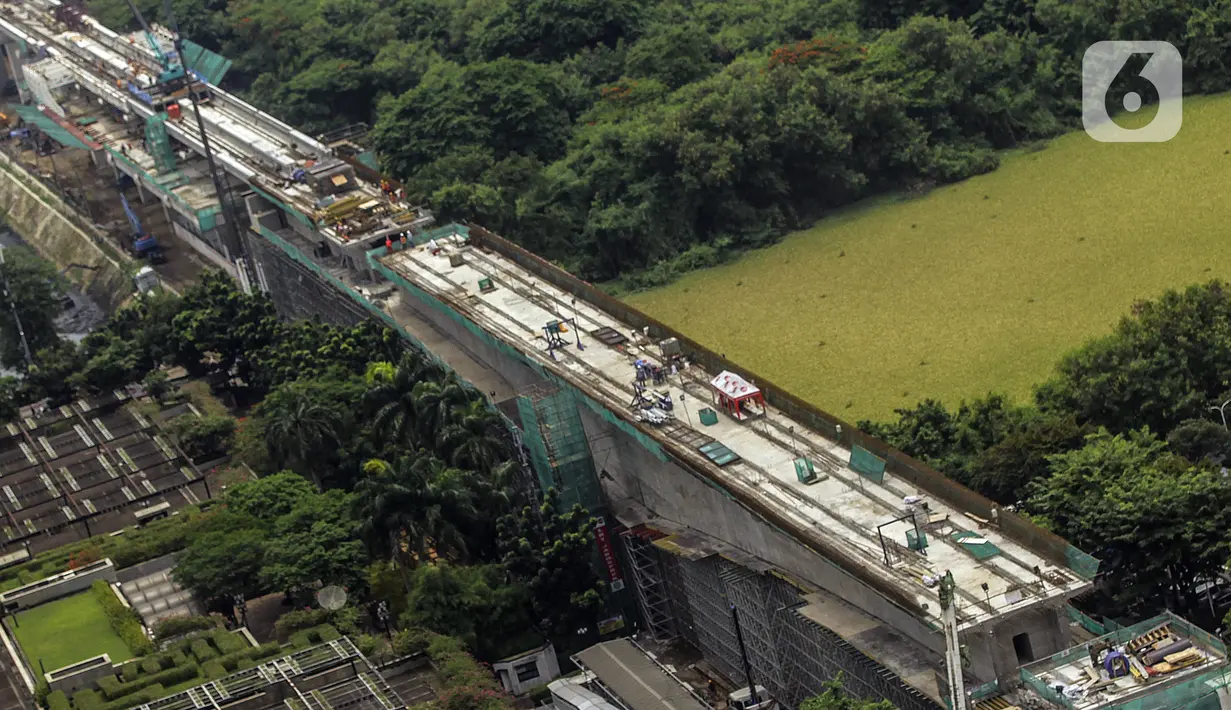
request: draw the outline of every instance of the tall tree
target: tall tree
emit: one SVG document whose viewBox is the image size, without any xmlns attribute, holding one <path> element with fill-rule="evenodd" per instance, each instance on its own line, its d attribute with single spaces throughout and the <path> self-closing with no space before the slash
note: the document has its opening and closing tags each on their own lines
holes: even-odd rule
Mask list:
<svg viewBox="0 0 1231 710">
<path fill-rule="evenodd" d="M 386 361 L 371 364 L 365 375 L 368 388 L 362 399 L 363 408 L 376 435 L 382 439 L 405 447 L 416 448 L 420 439 L 417 425 L 419 408 L 416 386 L 423 382 L 432 380 L 443 376 L 443 372 L 421 353 L 413 352 L 404 355 L 395 367 Z"/>
<path fill-rule="evenodd" d="M 238 595 L 248 598 L 262 594 L 267 588 L 261 584 L 261 573 L 266 561 L 267 532 L 259 529 L 254 519 L 241 519 L 236 516 L 234 524 L 225 529 L 212 530 L 197 537 L 179 556 L 173 573 L 177 581 L 203 600 L 229 599 Z"/>
<path fill-rule="evenodd" d="M 1028 508 L 1041 522 L 1079 548 L 1087 550 L 1102 560 L 1106 590 L 1119 613 L 1148 614 L 1164 607 L 1189 609 L 1196 600 L 1193 587 L 1222 569 L 1228 560 L 1228 526 L 1231 522 L 1231 491 L 1220 474 L 1207 467 L 1197 467 L 1169 451 L 1167 445 L 1146 429 L 1115 436 L 1104 430 L 1087 437 L 1085 447 L 1051 457 L 1052 476 L 1032 483 Z"/>
<path fill-rule="evenodd" d="M 516 635 L 527 626 L 525 587 L 507 582 L 504 568 L 497 564 L 466 566 L 457 566 L 444 562 L 418 567 L 411 576 L 411 585 L 407 600 L 407 609 L 402 618 L 403 624 L 424 628 L 461 639 L 481 657 L 497 660 L 485 651 L 501 646 L 501 642 Z"/>
<path fill-rule="evenodd" d="M 516 514 L 503 517 L 499 524 L 500 543 L 505 566 L 514 577 L 526 583 L 530 591 L 535 615 L 547 632 L 556 637 L 572 636 L 580 627 L 591 626 L 602 606 L 603 585 L 594 570 L 593 562 L 595 555 L 594 528 L 596 521 L 579 505 L 561 513 L 558 492 L 550 488 L 538 508 L 527 506 Z"/>
<path fill-rule="evenodd" d="M 25 351 L 22 346 L 23 333 L 31 356 L 47 348 L 53 348 L 60 340 L 55 325 L 55 319 L 62 312 L 61 301 L 67 282 L 56 270 L 55 266 L 24 246 L 3 248 L 3 264 L 0 268 L 8 287 L 0 292 L 0 363 L 6 367 L 24 369 L 26 364 Z"/>
<path fill-rule="evenodd" d="M 275 466 L 288 468 L 308 477 L 321 489 L 324 484 L 324 478 L 331 462 L 335 458 L 344 434 L 346 411 L 323 397 L 316 381 L 302 381 L 285 384 L 272 391 L 258 407 L 258 415 L 262 420 L 268 449 Z"/>
<path fill-rule="evenodd" d="M 468 489 L 466 473 L 445 467 L 438 461 L 425 453 L 414 456 L 403 456 L 391 464 L 381 460 L 371 460 L 364 464 L 363 475 L 355 489 L 355 502 L 360 536 L 366 541 L 374 556 L 395 557 L 406 566 L 411 566 L 412 560 L 425 558 L 429 548 L 435 548 L 439 553 L 465 553 L 465 542 L 455 523 L 459 516 L 476 516 L 472 492 Z"/>
<path fill-rule="evenodd" d="M 1145 426 L 1164 433 L 1186 419 L 1204 418 L 1209 402 L 1227 388 L 1226 373 L 1231 371 L 1231 291 L 1224 282 L 1213 281 L 1179 291 L 1170 291 L 1153 301 L 1135 303 L 1132 315 L 1121 320 L 1114 333 L 1084 346 L 1061 361 L 1056 377 L 1038 390 L 1038 399 L 1043 408 L 1075 414 L 1081 420 L 1119 432 Z"/>
<path fill-rule="evenodd" d="M 350 495 L 337 489 L 321 494 L 316 494 L 300 499 L 291 510 L 276 519 L 266 545 L 271 552 L 262 571 L 262 578 L 268 587 L 289 592 L 313 588 L 318 584 L 335 584 L 360 593 L 366 583 L 365 569 L 369 561 L 363 542 L 355 537 L 357 522 L 353 515 L 354 505 Z"/>
<path fill-rule="evenodd" d="M 800 703 L 799 710 L 894 710 L 894 706 L 886 700 L 867 700 L 851 696 L 844 688 L 842 675 L 840 674 L 835 678 L 825 682 L 821 693 L 806 699 Z"/>
<path fill-rule="evenodd" d="M 311 484 L 301 476 L 289 471 L 283 471 L 233 486 L 226 491 L 224 497 L 228 511 L 271 522 L 289 513 L 305 500 L 315 497 L 317 492 Z"/>
</svg>

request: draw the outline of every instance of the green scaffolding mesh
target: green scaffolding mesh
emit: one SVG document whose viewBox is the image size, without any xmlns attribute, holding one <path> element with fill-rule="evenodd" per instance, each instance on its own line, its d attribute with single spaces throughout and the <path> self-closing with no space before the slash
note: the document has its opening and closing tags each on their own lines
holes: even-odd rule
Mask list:
<svg viewBox="0 0 1231 710">
<path fill-rule="evenodd" d="M 154 158 L 156 166 L 160 172 L 169 173 L 175 170 L 176 164 L 176 157 L 171 145 L 165 123 L 168 116 L 164 113 L 157 113 L 147 119 L 145 130 L 147 150 Z"/>
<path fill-rule="evenodd" d="M 542 489 L 554 488 L 559 492 L 562 505 L 567 509 L 578 503 L 593 513 L 602 507 L 601 492 L 585 431 L 578 412 L 577 405 L 571 390 L 547 384 L 517 396 L 517 404 L 526 433 L 524 440 L 531 452 L 531 458 L 539 477 Z"/>
<path fill-rule="evenodd" d="M 878 483 L 883 483 L 886 462 L 861 446 L 856 445 L 852 447 L 849 463 L 851 469 Z"/>
<path fill-rule="evenodd" d="M 89 150 L 88 146 L 58 123 L 46 115 L 36 107 L 21 105 L 13 106 L 15 112 L 28 124 L 36 128 L 53 140 L 66 147 Z"/>
<path fill-rule="evenodd" d="M 203 234 L 217 226 L 218 216 L 221 212 L 221 206 L 212 206 L 196 212 L 200 229 Z"/>
<path fill-rule="evenodd" d="M 1070 619 L 1078 624 L 1088 631 L 1098 636 L 1105 634 L 1111 629 L 1070 605 L 1065 605 L 1066 613 Z"/>
<path fill-rule="evenodd" d="M 231 61 L 185 38 L 182 43 L 183 47 L 182 61 L 185 68 L 198 74 L 203 80 L 212 85 L 218 85 L 232 65 Z"/>
<path fill-rule="evenodd" d="M 1088 554 L 1083 552 L 1077 548 L 1070 545 L 1066 550 L 1065 555 L 1068 566 L 1074 571 L 1087 580 L 1094 579 L 1098 571 L 1100 561 Z"/>
</svg>

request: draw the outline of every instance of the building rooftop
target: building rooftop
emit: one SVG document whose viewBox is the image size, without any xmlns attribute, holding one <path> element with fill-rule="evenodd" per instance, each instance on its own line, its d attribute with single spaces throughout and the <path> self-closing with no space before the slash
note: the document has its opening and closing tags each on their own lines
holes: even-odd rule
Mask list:
<svg viewBox="0 0 1231 710">
<path fill-rule="evenodd" d="M 30 545 L 42 551 L 78 537 L 68 529 L 69 539 L 62 539 L 58 533 L 87 519 L 94 535 L 133 524 L 133 511 L 165 502 L 169 510 L 200 501 L 190 485 L 202 477 L 148 419 L 122 405 L 131 398 L 124 390 L 112 394 L 37 413 L 29 410 L 17 420 L 0 425 L 0 544 L 6 552 L 18 545 Z"/>
<path fill-rule="evenodd" d="M 597 644 L 573 656 L 574 661 L 585 670 L 591 671 L 603 688 L 614 695 L 630 710 L 710 710 L 709 706 L 703 702 L 678 679 L 626 637 Z"/>
<path fill-rule="evenodd" d="M 140 706 L 142 710 L 198 710 L 223 706 L 240 710 L 400 710 L 406 705 L 347 637 L 305 649 L 150 702 Z"/>
<path fill-rule="evenodd" d="M 1227 658 L 1225 645 L 1218 639 L 1169 612 L 1129 627 L 1122 628 L 1021 668 L 1023 688 L 1052 704 L 1070 710 L 1093 710 L 1111 705 L 1128 710 L 1161 707 L 1182 708 L 1226 685 Z"/>
<path fill-rule="evenodd" d="M 720 411 L 710 382 L 716 375 L 692 365 L 657 385 L 647 383 L 647 397 L 657 391 L 671 396 L 674 418 L 640 427 L 654 439 L 731 492 L 752 499 L 800 533 L 805 542 L 879 589 L 889 589 L 938 627 L 940 618 L 935 588 L 928 582 L 951 569 L 958 584 L 958 620 L 962 629 L 1046 599 L 1065 599 L 1090 587 L 1088 580 L 1001 533 L 996 527 L 934 497 L 889 473 L 880 482 L 851 468 L 852 451 L 794 421 L 770 405 L 762 417 L 756 404 L 741 410 L 755 415 L 742 422 Z M 504 256 L 465 242 L 461 235 L 437 242 L 435 255 L 430 244 L 379 257 L 381 264 L 395 275 L 430 294 L 629 420 L 650 420 L 635 402 L 638 359 L 666 369 L 667 359 L 628 324 L 546 282 Z M 798 480 L 795 462 L 801 456 L 812 461 L 820 480 L 809 484 Z M 565 345 L 548 351 L 546 325 L 565 321 L 567 332 L 556 334 Z M 923 551 L 909 549 L 908 535 L 922 532 L 929 542 Z M 702 410 L 719 411 L 715 424 L 702 424 Z M 918 531 L 907 514 L 917 508 Z"/>
</svg>

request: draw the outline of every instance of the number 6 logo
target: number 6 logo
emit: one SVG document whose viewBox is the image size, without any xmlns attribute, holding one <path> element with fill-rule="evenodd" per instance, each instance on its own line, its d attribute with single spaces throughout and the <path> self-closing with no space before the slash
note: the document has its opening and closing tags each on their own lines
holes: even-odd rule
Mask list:
<svg viewBox="0 0 1231 710">
<path fill-rule="evenodd" d="M 1083 55 L 1082 108 L 1083 126 L 1088 135 L 1099 142 L 1165 142 L 1176 136 L 1182 126 L 1182 59 L 1177 49 L 1169 43 L 1160 41 L 1102 41 L 1091 45 Z M 1135 129 L 1121 127 L 1111 119 L 1106 106 L 1106 96 L 1111 85 L 1131 57 L 1136 54 L 1152 55 L 1140 75 L 1153 84 L 1159 95 L 1158 112 L 1149 124 Z M 1141 109 L 1142 97 L 1134 91 L 1124 96 L 1124 109 L 1130 113 Z"/>
</svg>

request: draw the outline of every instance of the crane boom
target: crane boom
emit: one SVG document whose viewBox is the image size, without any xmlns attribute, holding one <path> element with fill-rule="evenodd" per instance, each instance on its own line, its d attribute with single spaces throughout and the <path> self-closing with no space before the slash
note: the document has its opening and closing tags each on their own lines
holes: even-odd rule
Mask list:
<svg viewBox="0 0 1231 710">
<path fill-rule="evenodd" d="M 167 83 L 183 76 L 185 71 L 178 60 L 176 51 L 168 52 L 164 51 L 155 34 L 137 7 L 133 0 L 126 0 L 129 8 L 140 24 L 147 42 L 155 54 L 163 73 L 159 78 L 159 83 Z"/>
</svg>

